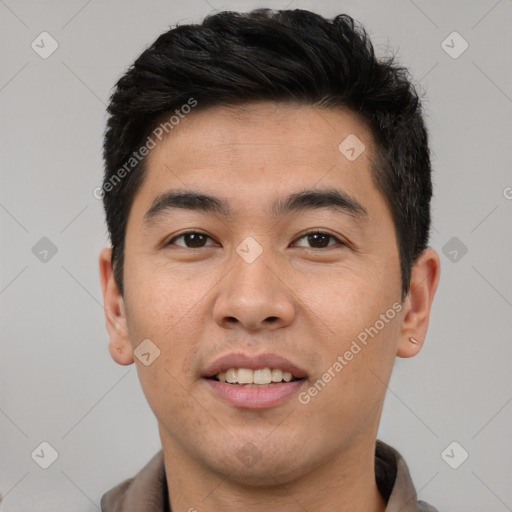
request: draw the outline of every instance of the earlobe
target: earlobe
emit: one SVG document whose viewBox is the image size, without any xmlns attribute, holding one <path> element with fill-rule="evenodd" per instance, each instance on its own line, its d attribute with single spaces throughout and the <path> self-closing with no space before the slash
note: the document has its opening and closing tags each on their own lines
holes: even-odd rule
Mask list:
<svg viewBox="0 0 512 512">
<path fill-rule="evenodd" d="M 123 298 L 119 291 L 113 275 L 111 260 L 112 248 L 105 248 L 100 252 L 99 259 L 99 263 L 100 279 L 104 302 L 104 310 L 107 330 L 109 334 L 109 351 L 112 357 L 118 364 L 127 365 L 134 362 L 133 353 L 128 332 L 127 325 L 126 312 Z"/>
<path fill-rule="evenodd" d="M 396 356 L 405 358 L 414 356 L 421 350 L 426 336 L 431 308 L 440 277 L 440 260 L 436 251 L 431 248 L 427 248 L 420 254 L 412 268 L 410 285 L 408 294 L 404 302 L 404 311 L 401 334 Z"/>
<path fill-rule="evenodd" d="M 127 349 L 123 348 L 114 342 L 111 337 L 109 344 L 109 350 L 110 354 L 114 361 L 121 365 L 128 365 L 134 362 L 133 354 L 131 346 Z"/>
</svg>

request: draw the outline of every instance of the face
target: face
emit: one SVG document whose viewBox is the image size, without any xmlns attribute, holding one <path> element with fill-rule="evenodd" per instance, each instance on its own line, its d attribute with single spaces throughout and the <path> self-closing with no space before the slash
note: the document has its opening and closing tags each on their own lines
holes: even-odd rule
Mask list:
<svg viewBox="0 0 512 512">
<path fill-rule="evenodd" d="M 374 149 L 371 134 L 363 122 L 350 112 L 268 102 L 235 107 L 217 107 L 189 114 L 147 157 L 147 175 L 133 202 L 128 221 L 125 246 L 124 297 L 117 296 L 111 274 L 103 278 L 104 292 L 118 300 L 117 327 L 111 326 L 111 355 L 123 365 L 135 361 L 143 390 L 157 419 L 163 446 L 178 457 L 193 459 L 216 474 L 228 474 L 242 482 L 282 482 L 299 477 L 339 457 L 357 457 L 362 446 L 371 446 L 376 436 L 383 400 L 395 357 L 414 355 L 404 339 L 426 328 L 425 321 L 411 320 L 415 308 L 408 298 L 402 305 L 399 255 L 392 217 L 370 174 L 370 157 Z M 168 195 L 183 193 L 207 195 L 218 200 L 185 200 Z M 362 145 L 338 146 L 354 134 L 366 148 L 355 158 Z M 216 378 L 267 383 L 253 386 L 218 381 Z M 431 296 L 424 296 L 423 309 L 430 306 Z"/>
</svg>

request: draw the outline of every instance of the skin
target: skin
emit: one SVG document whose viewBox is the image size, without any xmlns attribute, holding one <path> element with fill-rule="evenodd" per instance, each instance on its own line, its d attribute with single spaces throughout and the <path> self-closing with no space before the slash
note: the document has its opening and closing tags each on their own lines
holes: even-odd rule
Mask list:
<svg viewBox="0 0 512 512">
<path fill-rule="evenodd" d="M 130 210 L 127 228 L 124 277 L 125 293 L 122 298 L 113 278 L 109 248 L 102 249 L 99 262 L 111 357 L 122 366 L 135 362 L 143 391 L 158 421 L 172 509 L 205 511 L 224 510 L 328 511 L 335 505 L 339 511 L 383 511 L 386 506 L 376 487 L 374 472 L 375 442 L 386 390 L 396 357 L 412 357 L 421 350 L 440 273 L 439 255 L 430 247 L 421 254 L 413 268 L 409 294 L 401 304 L 400 262 L 393 220 L 384 199 L 372 182 L 369 166 L 374 142 L 368 128 L 353 112 L 260 101 L 240 107 L 216 107 L 191 113 L 149 153 L 147 174 Z M 404 308 L 306 405 L 294 396 L 277 407 L 255 410 L 235 407 L 218 398 L 200 376 L 205 367 L 221 355 L 237 350 L 252 354 L 274 351 L 305 369 L 309 375 L 300 391 L 308 389 L 346 352 L 357 335 L 373 324 L 396 302 Z M 358 221 L 346 213 L 325 208 L 297 211 L 276 219 L 269 209 L 273 201 L 294 191 L 339 188 L 357 200 L 368 211 L 367 219 Z M 156 196 L 177 187 L 204 192 L 226 199 L 234 212 L 232 218 L 181 209 L 169 210 L 149 228 L 142 221 Z M 367 148 L 355 161 L 349 161 L 337 147 L 350 134 L 355 134 Z M 134 355 L 134 349 L 147 337 L 160 349 L 160 356 L 147 367 Z M 264 251 L 252 264 L 244 261 L 235 250 L 248 235 L 253 237 Z M 260 459 L 248 468 L 236 455 L 249 442 L 256 447 Z M 178 235 L 190 230 L 209 235 L 198 245 Z M 335 236 L 315 242 L 303 234 L 310 229 Z"/>
</svg>

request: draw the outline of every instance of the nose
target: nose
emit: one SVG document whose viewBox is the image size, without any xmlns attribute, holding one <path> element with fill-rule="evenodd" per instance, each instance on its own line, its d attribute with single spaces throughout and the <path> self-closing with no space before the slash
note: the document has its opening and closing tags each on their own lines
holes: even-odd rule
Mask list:
<svg viewBox="0 0 512 512">
<path fill-rule="evenodd" d="M 293 321 L 295 316 L 295 310 L 292 291 L 286 282 L 286 278 L 278 275 L 277 262 L 265 256 L 268 251 L 264 251 L 255 261 L 249 262 L 235 254 L 233 260 L 233 266 L 221 282 L 221 290 L 216 299 L 213 311 L 215 321 L 219 326 L 229 329 L 243 329 L 247 331 L 273 330 L 290 325 Z"/>
</svg>

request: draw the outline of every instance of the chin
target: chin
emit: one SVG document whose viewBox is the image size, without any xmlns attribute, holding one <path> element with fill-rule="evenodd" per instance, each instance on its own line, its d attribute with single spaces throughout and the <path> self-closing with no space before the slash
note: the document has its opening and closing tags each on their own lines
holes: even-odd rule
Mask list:
<svg viewBox="0 0 512 512">
<path fill-rule="evenodd" d="M 268 442 L 265 446 L 257 448 L 252 442 L 242 443 L 241 448 L 234 450 L 232 445 L 225 450 L 223 458 L 209 456 L 212 470 L 227 478 L 232 482 L 249 487 L 271 487 L 292 482 L 312 470 L 313 461 L 309 460 L 303 446 L 299 449 L 293 446 L 276 446 Z M 301 458 L 297 458 L 298 453 Z"/>
</svg>

